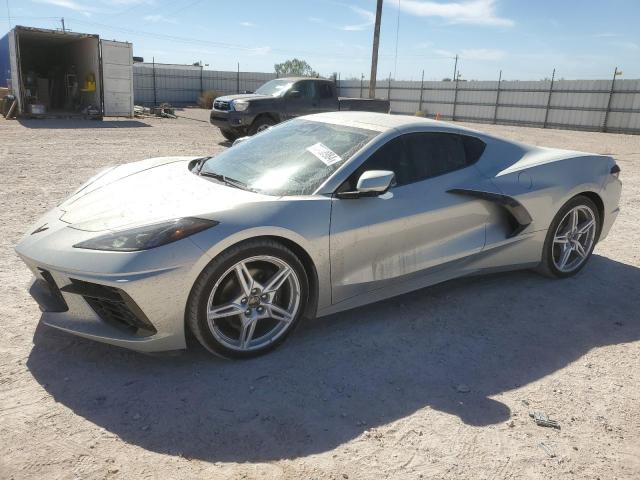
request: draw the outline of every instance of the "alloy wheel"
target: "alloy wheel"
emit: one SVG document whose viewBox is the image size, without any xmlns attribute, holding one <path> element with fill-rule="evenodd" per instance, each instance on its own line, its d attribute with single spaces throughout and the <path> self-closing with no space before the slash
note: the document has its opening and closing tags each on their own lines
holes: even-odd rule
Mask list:
<svg viewBox="0 0 640 480">
<path fill-rule="evenodd" d="M 553 240 L 553 247 L 552 254 L 554 265 L 560 272 L 569 273 L 577 269 L 585 262 L 589 255 L 593 246 L 596 237 L 597 225 L 596 216 L 591 208 L 585 205 L 578 205 L 567 212 L 558 225 Z"/>
<path fill-rule="evenodd" d="M 217 340 L 226 347 L 238 351 L 249 351 L 262 348 L 273 342 L 286 332 L 296 317 L 300 306 L 300 282 L 294 269 L 282 259 L 272 256 L 262 255 L 248 258 L 238 262 L 226 271 L 215 284 L 209 296 L 207 306 L 207 321 L 210 331 Z"/>
</svg>

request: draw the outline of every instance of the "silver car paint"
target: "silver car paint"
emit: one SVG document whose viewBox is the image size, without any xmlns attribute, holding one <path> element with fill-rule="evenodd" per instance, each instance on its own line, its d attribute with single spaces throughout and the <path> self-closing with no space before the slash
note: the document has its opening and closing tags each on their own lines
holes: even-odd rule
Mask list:
<svg viewBox="0 0 640 480">
<path fill-rule="evenodd" d="M 297 197 L 273 197 L 239 190 L 194 176 L 186 167 L 194 157 L 165 157 L 119 166 L 97 176 L 75 194 L 35 223 L 15 249 L 37 277 L 39 267 L 49 269 L 60 287 L 73 278 L 120 287 L 132 297 L 159 331 L 149 338 L 127 335 L 102 322 L 80 296 L 63 293 L 70 308 L 66 313 L 43 313 L 44 323 L 89 338 L 141 351 L 153 351 L 185 348 L 184 312 L 191 287 L 206 265 L 222 251 L 238 242 L 258 236 L 280 237 L 299 246 L 312 260 L 317 276 L 317 316 L 322 316 L 457 277 L 484 271 L 520 268 L 535 265 L 540 261 L 546 231 L 557 210 L 575 194 L 585 192 L 598 193 L 604 204 L 605 215 L 601 238 L 607 234 L 617 214 L 621 183 L 608 173 L 614 162 L 610 157 L 521 145 L 449 124 L 410 117 L 356 112 L 309 115 L 309 120 L 352 125 L 376 130 L 381 133 L 351 158 L 312 195 Z M 334 198 L 332 193 L 370 154 L 393 137 L 419 131 L 453 132 L 476 136 L 488 144 L 481 161 L 471 167 L 406 186 L 393 188 L 381 197 L 350 200 Z M 72 245 L 96 236 L 98 231 L 131 227 L 180 216 L 199 216 L 217 220 L 221 224 L 180 241 L 147 251 L 123 253 L 75 249 Z M 534 220 L 521 234 L 508 239 L 502 208 L 488 201 L 447 194 L 445 190 L 456 187 L 506 194 L 515 197 L 530 213 Z M 48 230 L 30 234 L 45 223 Z"/>
</svg>

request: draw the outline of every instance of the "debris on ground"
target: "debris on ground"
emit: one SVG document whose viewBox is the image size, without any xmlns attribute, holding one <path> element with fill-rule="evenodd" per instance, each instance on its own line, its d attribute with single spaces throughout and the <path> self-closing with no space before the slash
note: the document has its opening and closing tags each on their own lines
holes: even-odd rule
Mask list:
<svg viewBox="0 0 640 480">
<path fill-rule="evenodd" d="M 553 428 L 560 429 L 560 424 L 556 421 L 549 418 L 544 412 L 538 411 L 534 411 L 529 414 L 530 417 L 533 418 L 536 425 L 540 426 Z"/>
<path fill-rule="evenodd" d="M 134 105 L 134 116 L 139 118 L 152 117 L 152 116 L 164 118 L 176 119 L 177 117 L 175 114 L 175 108 L 167 103 L 163 103 L 158 106 L 146 107 L 138 105 Z"/>
<path fill-rule="evenodd" d="M 556 454 L 552 447 L 547 444 L 543 442 L 542 442 L 537 446 L 540 448 L 551 458 L 557 457 L 556 456 Z"/>
</svg>

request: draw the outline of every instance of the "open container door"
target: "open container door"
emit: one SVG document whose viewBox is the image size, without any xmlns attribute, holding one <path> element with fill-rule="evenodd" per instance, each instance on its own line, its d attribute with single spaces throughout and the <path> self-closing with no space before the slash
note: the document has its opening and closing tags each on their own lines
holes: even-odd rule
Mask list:
<svg viewBox="0 0 640 480">
<path fill-rule="evenodd" d="M 104 40 L 100 40 L 100 48 L 102 72 L 102 82 L 103 116 L 120 116 L 133 117 L 133 93 L 132 44 L 128 43 Z"/>
<path fill-rule="evenodd" d="M 19 46 L 17 39 L 18 34 L 16 30 L 15 29 L 8 31 L 8 46 L 9 60 L 11 75 L 10 77 L 11 81 L 11 89 L 17 100 L 17 110 L 15 113 L 23 112 L 23 101 L 22 96 L 24 92 L 21 86 L 21 76 Z"/>
</svg>

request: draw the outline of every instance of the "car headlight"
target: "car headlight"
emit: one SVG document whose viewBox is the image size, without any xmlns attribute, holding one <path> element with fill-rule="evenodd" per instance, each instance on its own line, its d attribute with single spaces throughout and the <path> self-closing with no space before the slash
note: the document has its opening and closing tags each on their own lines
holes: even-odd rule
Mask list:
<svg viewBox="0 0 640 480">
<path fill-rule="evenodd" d="M 233 109 L 236 111 L 246 111 L 249 106 L 249 102 L 241 100 L 233 100 L 232 103 Z"/>
<path fill-rule="evenodd" d="M 108 233 L 73 245 L 74 248 L 97 250 L 129 252 L 149 249 L 177 241 L 216 225 L 220 223 L 212 220 L 190 217 L 187 217 L 130 229 Z"/>
</svg>

